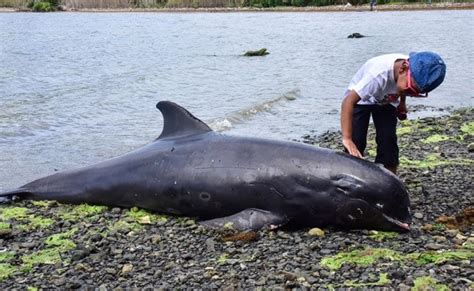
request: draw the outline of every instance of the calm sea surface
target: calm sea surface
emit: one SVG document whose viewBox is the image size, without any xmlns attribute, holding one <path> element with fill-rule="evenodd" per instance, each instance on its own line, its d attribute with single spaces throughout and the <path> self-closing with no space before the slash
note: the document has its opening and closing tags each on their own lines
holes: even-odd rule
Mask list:
<svg viewBox="0 0 474 291">
<path fill-rule="evenodd" d="M 409 105 L 423 104 L 431 106 L 432 110 L 413 113 L 409 117 L 439 114 L 438 108 L 472 106 L 474 98 L 474 11 L 451 11 L 312 13 L 56 13 L 49 14 L 11 13 L 0 14 L 0 190 L 18 186 L 31 180 L 54 172 L 86 165 L 125 153 L 151 141 L 161 133 L 162 117 L 155 107 L 159 100 L 170 100 L 182 105 L 215 129 L 229 134 L 257 136 L 284 140 L 297 139 L 308 133 L 322 133 L 327 130 L 338 129 L 338 112 L 343 92 L 354 73 L 368 58 L 383 53 L 431 50 L 441 54 L 447 63 L 447 76 L 443 85 L 426 100 L 408 100 Z M 264 57 L 248 58 L 240 56 L 246 51 L 265 47 L 271 53 Z M 347 35 L 356 32 L 370 36 L 362 39 L 347 39 Z"/>
</svg>

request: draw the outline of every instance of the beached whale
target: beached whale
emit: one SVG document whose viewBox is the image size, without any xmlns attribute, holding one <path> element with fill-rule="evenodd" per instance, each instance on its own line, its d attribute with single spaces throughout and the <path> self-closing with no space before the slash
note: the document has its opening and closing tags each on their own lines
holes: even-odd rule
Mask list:
<svg viewBox="0 0 474 291">
<path fill-rule="evenodd" d="M 11 191 L 0 193 L 0 199 L 6 200 L 14 198 L 40 200 L 56 200 L 63 203 L 84 203 L 126 207 L 139 207 L 158 212 L 199 218 L 205 226 L 231 226 L 239 230 L 260 228 L 264 226 L 276 226 L 289 225 L 299 227 L 327 226 L 402 231 L 408 230 L 411 222 L 408 193 L 400 180 L 388 171 L 370 162 L 342 153 L 294 142 L 279 141 L 249 137 L 230 136 L 214 132 L 203 122 L 175 103 L 164 101 L 157 104 L 164 117 L 164 125 L 161 135 L 153 142 L 129 153 L 88 167 L 62 172 L 36 180 Z"/>
</svg>

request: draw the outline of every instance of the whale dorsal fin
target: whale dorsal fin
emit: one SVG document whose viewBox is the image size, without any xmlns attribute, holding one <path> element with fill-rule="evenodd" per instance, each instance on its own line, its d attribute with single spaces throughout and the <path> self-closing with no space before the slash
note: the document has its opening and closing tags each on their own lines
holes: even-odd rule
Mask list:
<svg viewBox="0 0 474 291">
<path fill-rule="evenodd" d="M 164 124 L 163 129 L 161 135 L 156 139 L 173 138 L 182 137 L 191 135 L 200 134 L 212 131 L 212 129 L 202 121 L 194 116 L 188 111 L 184 108 L 172 102 L 168 101 L 160 101 L 156 106 L 161 112 L 163 116 L 164 120 Z"/>
</svg>

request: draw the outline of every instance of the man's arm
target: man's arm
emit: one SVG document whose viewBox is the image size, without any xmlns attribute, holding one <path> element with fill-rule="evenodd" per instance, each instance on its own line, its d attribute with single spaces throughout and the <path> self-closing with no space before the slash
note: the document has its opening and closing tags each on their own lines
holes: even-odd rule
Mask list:
<svg viewBox="0 0 474 291">
<path fill-rule="evenodd" d="M 341 120 L 342 140 L 344 146 L 350 154 L 357 157 L 362 158 L 362 155 L 357 148 L 352 139 L 352 128 L 353 110 L 358 101 L 361 99 L 357 93 L 352 89 L 344 99 L 341 106 Z"/>
<path fill-rule="evenodd" d="M 398 106 L 398 110 L 401 112 L 407 113 L 406 100 L 406 96 L 400 96 L 400 102 Z"/>
</svg>

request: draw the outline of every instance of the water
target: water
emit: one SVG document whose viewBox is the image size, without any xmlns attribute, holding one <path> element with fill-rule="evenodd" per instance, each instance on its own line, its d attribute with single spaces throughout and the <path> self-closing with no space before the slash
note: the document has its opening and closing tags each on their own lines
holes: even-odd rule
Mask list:
<svg viewBox="0 0 474 291">
<path fill-rule="evenodd" d="M 182 105 L 214 128 L 229 134 L 257 136 L 284 140 L 297 139 L 310 132 L 319 133 L 338 128 L 341 96 L 354 73 L 370 57 L 384 53 L 429 50 L 438 52 L 446 61 L 448 70 L 444 84 L 426 100 L 408 100 L 409 105 L 424 104 L 439 108 L 469 106 L 473 105 L 474 12 L 458 11 L 311 13 L 60 13 L 49 14 L 9 13 L 0 14 L 0 190 L 15 187 L 34 179 L 61 170 L 76 168 L 122 154 L 149 142 L 161 134 L 162 118 L 154 105 L 161 100 L 170 100 Z M 246 51 L 266 47 L 271 54 L 264 57 L 247 58 L 240 56 Z M 361 39 L 346 39 L 353 31 L 371 36 Z M 418 115 L 434 113 L 421 111 Z"/>
</svg>

